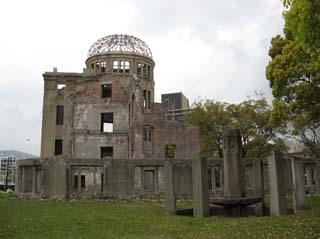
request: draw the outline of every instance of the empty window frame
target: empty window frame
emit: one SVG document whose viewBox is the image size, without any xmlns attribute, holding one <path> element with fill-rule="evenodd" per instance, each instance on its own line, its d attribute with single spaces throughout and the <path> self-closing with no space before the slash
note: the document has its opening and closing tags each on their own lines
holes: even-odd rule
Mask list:
<svg viewBox="0 0 320 239">
<path fill-rule="evenodd" d="M 101 94 L 102 98 L 108 98 L 112 97 L 112 84 L 104 84 L 102 85 L 101 86 Z"/>
<path fill-rule="evenodd" d="M 175 149 L 176 149 L 175 145 L 171 144 L 172 145 L 165 145 L 165 157 L 168 158 L 175 158 Z"/>
<path fill-rule="evenodd" d="M 143 76 L 145 76 L 146 78 L 147 74 L 147 65 L 145 64 L 143 64 Z"/>
<path fill-rule="evenodd" d="M 64 111 L 64 106 L 62 105 L 57 105 L 56 112 L 56 125 L 63 125 Z"/>
<path fill-rule="evenodd" d="M 102 113 L 101 116 L 101 132 L 113 132 L 113 113 Z"/>
<path fill-rule="evenodd" d="M 150 110 L 151 106 L 151 91 L 145 90 L 143 90 L 143 97 L 144 101 L 143 102 L 143 107 L 145 108 L 149 108 Z"/>
<path fill-rule="evenodd" d="M 152 127 L 150 126 L 144 126 L 143 129 L 143 137 L 144 141 L 150 142 L 152 139 Z"/>
<path fill-rule="evenodd" d="M 104 174 L 101 174 L 101 192 L 105 191 L 104 190 Z"/>
<path fill-rule="evenodd" d="M 149 64 L 147 67 L 147 74 L 149 78 L 151 74 L 150 73 L 151 71 L 150 70 L 151 68 Z"/>
<path fill-rule="evenodd" d="M 74 175 L 74 188 L 78 188 L 78 175 Z"/>
<path fill-rule="evenodd" d="M 127 61 L 125 61 L 125 66 L 124 64 L 125 72 L 125 73 L 129 73 L 130 71 L 130 63 Z"/>
<path fill-rule="evenodd" d="M 123 73 L 129 73 L 130 71 L 130 62 L 128 61 L 113 61 L 113 72 L 118 73 L 116 72 Z"/>
<path fill-rule="evenodd" d="M 113 61 L 113 72 L 118 72 L 119 66 L 119 62 L 117 61 Z"/>
<path fill-rule="evenodd" d="M 113 147 L 102 147 L 100 148 L 101 154 L 101 158 L 104 159 L 112 159 L 113 157 Z"/>
<path fill-rule="evenodd" d="M 147 91 L 147 108 L 149 108 L 150 110 L 151 106 L 151 91 Z"/>
<path fill-rule="evenodd" d="M 101 62 L 100 63 L 101 71 L 102 73 L 106 72 L 106 63 L 107 62 L 103 61 Z"/>
<path fill-rule="evenodd" d="M 63 95 L 65 87 L 65 84 L 57 84 L 57 95 Z"/>
<path fill-rule="evenodd" d="M 119 61 L 119 73 L 123 73 L 124 71 L 124 61 Z"/>
<path fill-rule="evenodd" d="M 142 63 L 137 63 L 137 74 L 140 75 L 142 74 Z"/>
<path fill-rule="evenodd" d="M 63 142 L 62 139 L 55 139 L 55 150 L 54 155 L 61 155 L 62 153 L 63 146 Z"/>
<path fill-rule="evenodd" d="M 85 175 L 81 175 L 81 188 L 86 188 L 86 180 Z"/>
</svg>

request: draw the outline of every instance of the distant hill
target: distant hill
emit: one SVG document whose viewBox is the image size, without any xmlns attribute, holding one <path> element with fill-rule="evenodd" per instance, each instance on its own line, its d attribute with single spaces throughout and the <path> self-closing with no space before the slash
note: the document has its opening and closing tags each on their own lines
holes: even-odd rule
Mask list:
<svg viewBox="0 0 320 239">
<path fill-rule="evenodd" d="M 40 156 L 37 156 L 23 152 L 14 150 L 0 150 L 0 157 L 9 157 L 9 156 L 13 157 L 17 159 L 36 158 Z"/>
</svg>

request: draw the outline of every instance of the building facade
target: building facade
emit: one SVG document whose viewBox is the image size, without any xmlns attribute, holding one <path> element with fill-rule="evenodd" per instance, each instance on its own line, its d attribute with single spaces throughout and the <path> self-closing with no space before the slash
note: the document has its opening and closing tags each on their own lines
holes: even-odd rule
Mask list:
<svg viewBox="0 0 320 239">
<path fill-rule="evenodd" d="M 0 157 L 0 188 L 2 189 L 13 188 L 14 186 L 15 169 L 16 159 L 13 157 Z"/>
<path fill-rule="evenodd" d="M 19 197 L 46 198 L 75 198 L 126 197 L 152 195 L 160 196 L 163 191 L 162 183 L 164 179 L 162 171 L 163 161 L 167 159 L 187 160 L 199 157 L 199 129 L 184 122 L 166 120 L 163 104 L 154 102 L 154 71 L 155 63 L 150 49 L 145 42 L 135 37 L 127 35 L 112 35 L 100 39 L 91 46 L 86 61 L 86 67 L 82 73 L 75 73 L 59 72 L 56 68 L 51 72 L 44 72 L 44 92 L 41 149 L 40 159 L 23 160 L 17 167 L 17 184 L 16 191 Z"/>
</svg>

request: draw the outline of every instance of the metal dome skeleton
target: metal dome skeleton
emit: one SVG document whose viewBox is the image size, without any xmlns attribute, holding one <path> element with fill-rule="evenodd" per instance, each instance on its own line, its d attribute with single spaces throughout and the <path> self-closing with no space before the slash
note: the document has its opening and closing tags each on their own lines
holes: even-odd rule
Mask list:
<svg viewBox="0 0 320 239">
<path fill-rule="evenodd" d="M 94 43 L 91 47 L 88 52 L 88 58 L 97 55 L 108 53 L 130 53 L 142 55 L 148 57 L 152 59 L 152 53 L 148 45 L 143 41 L 133 36 L 128 35 L 124 34 L 114 34 L 116 35 L 111 35 L 101 38 Z"/>
</svg>

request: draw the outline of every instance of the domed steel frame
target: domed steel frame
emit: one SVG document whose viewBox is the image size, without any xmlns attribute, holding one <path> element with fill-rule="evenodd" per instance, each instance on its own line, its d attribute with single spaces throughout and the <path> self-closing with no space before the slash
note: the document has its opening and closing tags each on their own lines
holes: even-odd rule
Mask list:
<svg viewBox="0 0 320 239">
<path fill-rule="evenodd" d="M 101 38 L 94 43 L 91 47 L 88 52 L 88 58 L 97 55 L 99 55 L 107 53 L 130 53 L 142 55 L 148 57 L 152 59 L 152 54 L 151 50 L 147 44 L 143 41 L 133 36 L 128 35 L 124 34 L 114 34 L 116 35 L 111 35 Z"/>
</svg>

